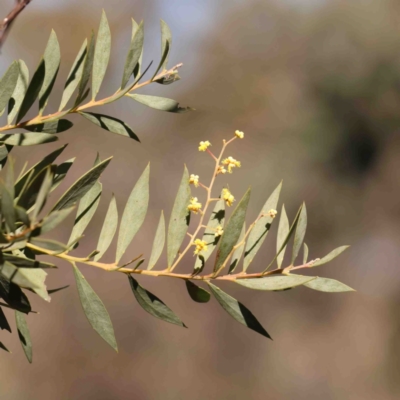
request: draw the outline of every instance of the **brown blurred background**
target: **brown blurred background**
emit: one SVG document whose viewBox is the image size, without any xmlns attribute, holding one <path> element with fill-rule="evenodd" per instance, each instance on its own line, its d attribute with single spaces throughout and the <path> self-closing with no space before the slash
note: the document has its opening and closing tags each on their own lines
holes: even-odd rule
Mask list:
<svg viewBox="0 0 400 400">
<path fill-rule="evenodd" d="M 7 400 L 102 399 L 315 399 L 388 400 L 400 398 L 400 367 L 399 268 L 400 207 L 399 196 L 400 166 L 400 3 L 395 0 L 364 1 L 320 0 L 219 0 L 121 1 L 33 0 L 14 25 L 0 55 L 0 71 L 4 70 L 13 59 L 23 58 L 33 73 L 52 27 L 56 30 L 62 49 L 62 64 L 53 98 L 58 105 L 65 77 L 84 38 L 98 25 L 102 8 L 106 9 L 113 34 L 112 61 L 101 93 L 107 94 L 118 88 L 130 35 L 130 17 L 146 21 L 145 61 L 159 60 L 159 18 L 166 19 L 174 35 L 170 65 L 183 61 L 182 80 L 171 86 L 156 85 L 140 92 L 174 98 L 198 111 L 181 115 L 156 112 L 125 98 L 103 110 L 126 121 L 141 138 L 142 144 L 109 134 L 74 116 L 75 129 L 61 135 L 61 143 L 70 143 L 61 159 L 78 156 L 69 180 L 63 184 L 63 190 L 92 164 L 98 150 L 103 158 L 114 154 L 114 160 L 103 176 L 103 199 L 78 254 L 88 254 L 94 247 L 112 191 L 117 195 L 120 213 L 133 185 L 149 160 L 152 170 L 150 210 L 144 226 L 126 256 L 126 260 L 144 250 L 148 254 L 161 208 L 169 215 L 185 162 L 191 172 L 205 176 L 212 166 L 206 154 L 196 152 L 199 140 L 210 140 L 215 147 L 237 129 L 245 131 L 245 141 L 236 142 L 229 153 L 242 161 L 242 167 L 226 180 L 238 198 L 250 183 L 254 189 L 248 220 L 254 219 L 265 200 L 282 178 L 284 182 L 282 198 L 291 219 L 303 199 L 308 205 L 309 227 L 306 238 L 313 259 L 340 245 L 351 244 L 352 248 L 330 264 L 320 267 L 317 274 L 341 280 L 358 290 L 353 294 L 326 294 L 302 288 L 282 293 L 261 293 L 226 285 L 220 285 L 250 308 L 274 338 L 273 343 L 234 322 L 215 302 L 203 305 L 191 302 L 182 283 L 166 279 L 141 279 L 142 284 L 163 299 L 190 326 L 188 331 L 152 318 L 137 305 L 123 276 L 80 268 L 110 310 L 121 352 L 117 355 L 93 332 L 82 312 L 69 265 L 63 265 L 49 276 L 49 288 L 71 283 L 70 289 L 54 294 L 50 305 L 34 298 L 33 303 L 40 314 L 28 316 L 34 348 L 34 364 L 27 364 L 16 337 L 3 336 L 13 354 L 1 354 L 0 397 Z M 60 143 L 14 151 L 20 166 L 27 157 L 33 163 Z M 252 268 L 262 268 L 274 253 L 276 225 Z M 5 16 L 14 3 L 10 0 L 0 0 L 1 15 Z M 65 241 L 74 218 L 69 219 L 66 230 L 59 229 L 56 237 Z M 112 261 L 115 245 L 105 259 Z M 193 260 L 189 257 L 186 268 L 191 269 Z"/>
</svg>

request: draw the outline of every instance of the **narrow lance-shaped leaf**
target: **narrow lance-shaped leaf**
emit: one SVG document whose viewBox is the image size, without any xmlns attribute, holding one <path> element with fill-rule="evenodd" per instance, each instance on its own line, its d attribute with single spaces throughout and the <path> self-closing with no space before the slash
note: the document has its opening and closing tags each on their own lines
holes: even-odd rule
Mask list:
<svg viewBox="0 0 400 400">
<path fill-rule="evenodd" d="M 245 221 L 246 213 L 248 205 L 250 199 L 251 189 L 249 188 L 243 197 L 238 204 L 236 208 L 228 221 L 223 233 L 218 247 L 216 259 L 214 267 L 214 272 L 219 271 L 231 253 L 239 238 L 243 225 Z"/>
<path fill-rule="evenodd" d="M 186 287 L 188 292 L 190 296 L 195 302 L 202 303 L 207 303 L 210 299 L 210 293 L 204 289 L 196 285 L 192 282 L 189 280 L 185 280 Z"/>
<path fill-rule="evenodd" d="M 217 246 L 222 236 L 215 236 L 216 230 L 218 226 L 224 227 L 225 217 L 225 203 L 223 199 L 217 201 L 211 214 L 202 238 L 203 241 L 207 243 L 207 249 L 201 252 L 201 254 L 196 259 L 194 270 L 195 273 L 200 273 L 203 269 L 206 262 L 209 258 Z"/>
<path fill-rule="evenodd" d="M 67 104 L 78 85 L 82 76 L 85 58 L 87 53 L 87 40 L 86 38 L 80 49 L 74 62 L 68 75 L 67 80 L 65 84 L 60 106 L 58 111 L 61 111 Z"/>
<path fill-rule="evenodd" d="M 272 339 L 268 333 L 262 326 L 253 314 L 241 303 L 223 291 L 218 287 L 214 285 L 210 282 L 207 282 L 210 288 L 212 293 L 218 302 L 228 314 L 234 318 L 235 320 L 258 333 L 270 339 Z"/>
<path fill-rule="evenodd" d="M 284 290 L 298 286 L 303 285 L 317 278 L 311 276 L 291 275 L 273 275 L 264 278 L 250 279 L 236 279 L 235 282 L 240 285 L 251 289 L 267 291 L 275 291 Z"/>
<path fill-rule="evenodd" d="M 169 50 L 170 51 L 172 44 L 172 35 L 171 31 L 169 27 L 165 21 L 161 19 L 160 21 L 161 29 L 161 39 L 162 43 L 161 50 L 161 57 L 164 58 L 164 62 L 162 63 L 161 67 L 162 71 L 167 69 Z M 167 48 L 168 45 L 168 50 Z"/>
<path fill-rule="evenodd" d="M 46 203 L 47 197 L 51 189 L 54 174 L 55 170 L 55 166 L 50 166 L 46 168 L 46 173 L 39 191 L 36 198 L 32 215 L 32 220 L 35 221 L 40 212 Z"/>
<path fill-rule="evenodd" d="M 29 210 L 34 204 L 36 200 L 41 187 L 46 177 L 49 166 L 40 171 L 35 177 L 36 178 L 26 181 L 27 185 L 23 189 L 20 194 L 17 204 L 24 209 Z"/>
<path fill-rule="evenodd" d="M 19 339 L 21 343 L 24 352 L 29 363 L 32 363 L 32 344 L 29 330 L 24 314 L 18 311 L 15 311 L 15 316 Z"/>
<path fill-rule="evenodd" d="M 142 21 L 138 27 L 137 23 L 132 19 L 132 37 L 130 45 L 126 59 L 122 78 L 121 89 L 124 89 L 128 83 L 130 78 L 139 62 L 143 50 L 144 34 L 144 25 Z"/>
<path fill-rule="evenodd" d="M 338 292 L 342 292 L 355 291 L 352 288 L 336 280 L 325 278 L 317 277 L 316 279 L 303 285 L 311 289 L 324 292 L 328 292 L 333 293 Z"/>
<path fill-rule="evenodd" d="M 98 253 L 94 259 L 96 261 L 100 260 L 109 247 L 113 239 L 117 229 L 118 223 L 118 212 L 116 200 L 113 193 L 108 209 L 102 228 L 97 246 Z"/>
<path fill-rule="evenodd" d="M 14 61 L 0 80 L 0 115 L 2 114 L 7 105 L 9 100 L 13 93 L 17 84 L 19 73 L 19 65 L 17 61 Z"/>
<path fill-rule="evenodd" d="M 15 213 L 13 199 L 10 193 L 3 184 L 0 184 L 1 199 L 1 209 L 7 225 L 10 231 L 14 232 L 16 228 L 15 224 L 16 220 L 16 215 Z"/>
<path fill-rule="evenodd" d="M 157 318 L 162 320 L 179 326 L 186 327 L 185 325 L 167 305 L 154 295 L 145 289 L 130 275 L 128 275 L 129 280 L 131 288 L 136 299 L 141 307 L 147 312 Z"/>
<path fill-rule="evenodd" d="M 303 248 L 303 265 L 307 263 L 309 251 L 309 249 L 306 243 L 304 243 Z"/>
<path fill-rule="evenodd" d="M 22 312 L 27 313 L 31 312 L 31 307 L 28 299 L 26 295 L 22 291 L 20 287 L 6 279 L 0 274 L 0 295 L 12 308 Z"/>
<path fill-rule="evenodd" d="M 18 60 L 19 73 L 17 82 L 13 93 L 9 101 L 7 122 L 11 125 L 19 110 L 28 87 L 29 81 L 29 72 L 28 68 L 23 60 Z"/>
<path fill-rule="evenodd" d="M 59 44 L 57 38 L 56 34 L 53 29 L 52 31 L 46 47 L 43 58 L 45 66 L 45 73 L 43 81 L 39 94 L 39 113 L 41 116 L 46 106 L 57 76 L 59 68 L 61 57 Z"/>
<path fill-rule="evenodd" d="M 0 308 L 0 329 L 2 330 L 6 330 L 10 332 L 11 334 L 11 328 L 3 311 L 1 307 Z"/>
<path fill-rule="evenodd" d="M 102 185 L 98 180 L 92 187 L 82 198 L 79 203 L 76 217 L 72 231 L 68 243 L 70 244 L 83 235 L 84 232 L 94 215 L 97 209 L 100 199 L 102 192 Z"/>
<path fill-rule="evenodd" d="M 148 267 L 147 269 L 150 270 L 154 267 L 162 253 L 165 243 L 165 221 L 163 212 L 162 210 L 160 217 L 156 232 L 153 243 L 150 257 Z"/>
<path fill-rule="evenodd" d="M 51 191 L 54 191 L 62 182 L 65 178 L 69 170 L 72 166 L 75 160 L 75 158 L 71 158 L 71 159 L 65 161 L 58 165 L 57 166 L 55 174 Z"/>
<path fill-rule="evenodd" d="M 93 187 L 103 171 L 108 165 L 112 157 L 110 157 L 97 165 L 91 169 L 77 180 L 63 195 L 58 201 L 53 208 L 52 211 L 59 210 L 70 207 L 75 204 Z"/>
<path fill-rule="evenodd" d="M 94 291 L 75 264 L 73 267 L 79 296 L 85 314 L 90 324 L 97 333 L 116 351 L 118 351 L 118 349 L 113 327 L 110 317 L 102 301 Z"/>
<path fill-rule="evenodd" d="M 180 107 L 178 102 L 172 99 L 155 96 L 135 94 L 128 94 L 127 96 L 132 98 L 134 100 L 151 108 L 159 110 L 164 111 L 175 113 L 182 113 L 193 110 L 191 107 Z"/>
<path fill-rule="evenodd" d="M 116 118 L 101 114 L 80 112 L 80 114 L 94 124 L 110 132 L 118 134 L 124 136 L 129 137 L 140 142 L 139 138 L 137 136 L 133 131 L 127 124 L 120 120 Z"/>
<path fill-rule="evenodd" d="M 36 145 L 53 142 L 58 140 L 57 136 L 50 134 L 42 133 L 38 133 L 34 135 L 30 134 L 21 133 L 17 134 L 0 134 L 0 143 L 12 146 L 29 146 Z"/>
<path fill-rule="evenodd" d="M 7 170 L 5 176 L 5 186 L 9 192 L 12 198 L 14 199 L 15 195 L 15 190 L 14 186 L 15 182 L 15 173 L 14 164 L 15 164 L 13 159 L 10 159 Z"/>
<path fill-rule="evenodd" d="M 54 211 L 44 218 L 41 224 L 40 233 L 43 234 L 48 232 L 52 230 L 62 223 L 69 215 L 74 209 L 76 207 L 72 207 L 64 209 L 63 209 L 59 211 Z"/>
<path fill-rule="evenodd" d="M 29 131 L 34 132 L 41 132 L 54 134 L 56 133 L 60 133 L 70 129 L 73 125 L 73 123 L 67 120 L 63 119 L 57 119 L 59 120 L 55 120 L 48 122 L 39 124 L 29 125 L 25 126 L 24 128 Z"/>
<path fill-rule="evenodd" d="M 277 243 L 277 253 L 279 253 L 276 259 L 278 267 L 280 269 L 284 258 L 286 248 L 283 244 L 287 237 L 290 229 L 289 219 L 288 219 L 284 205 L 282 205 L 282 209 L 280 217 L 279 226 L 278 224 Z"/>
<path fill-rule="evenodd" d="M 26 256 L 22 256 L 12 255 L 7 253 L 3 253 L 4 260 L 8 261 L 18 268 L 56 268 L 56 265 L 47 262 L 35 260 L 36 259 L 27 258 Z M 22 251 L 20 253 L 23 255 Z"/>
<path fill-rule="evenodd" d="M 244 223 L 242 229 L 241 233 L 236 244 L 237 247 L 232 256 L 229 264 L 229 270 L 228 268 L 229 273 L 233 273 L 235 270 L 243 254 L 245 246 L 245 242 L 239 246 L 239 245 L 244 239 L 246 231 L 246 223 Z"/>
<path fill-rule="evenodd" d="M 248 237 L 246 244 L 244 256 L 244 271 L 246 271 L 250 264 L 261 247 L 268 233 L 274 218 L 267 213 L 271 210 L 276 210 L 282 185 L 281 182 L 270 196 L 264 205 L 257 219 L 255 224 Z"/>
<path fill-rule="evenodd" d="M 119 261 L 136 234 L 142 225 L 144 221 L 147 211 L 149 199 L 149 181 L 150 165 L 149 163 L 134 187 L 128 199 L 122 217 L 118 237 L 116 257 L 116 262 L 120 262 Z"/>
<path fill-rule="evenodd" d="M 94 100 L 99 91 L 106 72 L 109 60 L 111 48 L 111 34 L 105 11 L 103 10 L 99 28 L 96 43 L 94 54 L 93 66 L 92 83 L 92 100 Z"/>
<path fill-rule="evenodd" d="M 185 165 L 183 174 L 176 198 L 173 207 L 168 227 L 167 244 L 167 257 L 168 267 L 171 267 L 175 258 L 186 235 L 190 219 L 190 212 L 188 209 L 191 193 L 189 183 L 189 174 Z"/>
<path fill-rule="evenodd" d="M 291 264 L 292 265 L 293 265 L 298 255 L 302 245 L 305 235 L 307 224 L 307 216 L 306 207 L 304 203 L 299 216 L 299 217 L 296 228 L 292 253 Z"/>
<path fill-rule="evenodd" d="M 330 253 L 314 263 L 313 263 L 312 267 L 318 266 L 322 265 L 331 261 L 338 256 L 348 248 L 350 246 L 341 246 L 330 252 Z"/>
</svg>

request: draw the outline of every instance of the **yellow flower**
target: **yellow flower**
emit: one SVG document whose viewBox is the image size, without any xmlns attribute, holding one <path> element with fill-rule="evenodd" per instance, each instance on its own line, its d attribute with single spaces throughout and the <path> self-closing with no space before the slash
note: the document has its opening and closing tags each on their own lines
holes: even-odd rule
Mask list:
<svg viewBox="0 0 400 400">
<path fill-rule="evenodd" d="M 206 242 L 199 239 L 197 239 L 191 244 L 195 246 L 196 246 L 194 253 L 196 255 L 203 251 L 206 251 L 208 246 L 207 246 Z"/>
<path fill-rule="evenodd" d="M 274 209 L 270 209 L 267 214 L 272 218 L 275 218 L 278 212 Z"/>
<path fill-rule="evenodd" d="M 189 180 L 189 184 L 193 184 L 196 187 L 200 186 L 199 185 L 199 176 L 197 175 L 191 174 Z"/>
<path fill-rule="evenodd" d="M 235 132 L 235 136 L 240 139 L 243 139 L 244 137 L 244 132 L 237 130 Z"/>
<path fill-rule="evenodd" d="M 229 157 L 223 160 L 222 159 L 222 164 L 226 166 L 229 173 L 232 173 L 232 168 L 239 167 L 237 168 L 241 167 L 241 165 L 240 161 L 235 160 L 233 157 Z"/>
<path fill-rule="evenodd" d="M 208 141 L 201 141 L 199 145 L 199 151 L 205 151 L 210 145 L 211 147 L 211 143 Z"/>
<path fill-rule="evenodd" d="M 197 197 L 192 197 L 190 200 L 190 204 L 188 205 L 188 209 L 196 214 L 201 210 L 202 204 L 198 202 L 198 201 Z"/>
<path fill-rule="evenodd" d="M 218 225 L 216 229 L 215 230 L 215 237 L 218 237 L 222 235 L 224 231 L 221 225 Z"/>
<path fill-rule="evenodd" d="M 216 175 L 223 174 L 224 174 L 228 171 L 222 166 L 218 166 L 218 168 L 216 174 Z"/>
<path fill-rule="evenodd" d="M 233 196 L 229 190 L 229 189 L 224 188 L 222 192 L 222 197 L 225 201 L 227 205 L 228 206 L 232 206 L 232 205 L 235 200 L 234 196 Z"/>
</svg>

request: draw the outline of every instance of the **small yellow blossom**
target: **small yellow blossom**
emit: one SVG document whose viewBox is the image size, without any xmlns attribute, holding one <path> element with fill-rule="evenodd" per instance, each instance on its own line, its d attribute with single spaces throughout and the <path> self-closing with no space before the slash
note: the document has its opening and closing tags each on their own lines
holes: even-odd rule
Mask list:
<svg viewBox="0 0 400 400">
<path fill-rule="evenodd" d="M 202 204 L 198 202 L 198 198 L 196 197 L 192 197 L 190 200 L 190 204 L 188 205 L 188 209 L 194 213 L 196 214 L 201 210 Z"/>
<path fill-rule="evenodd" d="M 232 173 L 232 168 L 237 167 L 241 167 L 241 165 L 240 161 L 235 160 L 234 158 L 230 156 L 231 157 L 225 158 L 227 159 L 222 160 L 222 164 L 226 166 L 229 173 Z"/>
<path fill-rule="evenodd" d="M 235 200 L 234 196 L 233 196 L 229 190 L 230 189 L 224 188 L 222 192 L 222 197 L 225 201 L 227 205 L 228 206 L 232 206 L 232 205 Z"/>
<path fill-rule="evenodd" d="M 196 255 L 203 251 L 206 251 L 208 246 L 207 246 L 206 242 L 199 239 L 197 239 L 191 244 L 195 246 L 196 246 L 194 253 Z"/>
<path fill-rule="evenodd" d="M 243 139 L 244 137 L 244 132 L 237 130 L 235 132 L 235 136 L 240 139 Z"/>
<path fill-rule="evenodd" d="M 201 141 L 199 145 L 199 151 L 206 151 L 209 146 L 211 146 L 211 143 L 208 141 Z"/>
<path fill-rule="evenodd" d="M 275 218 L 278 212 L 274 209 L 270 209 L 267 214 L 272 218 Z"/>
<path fill-rule="evenodd" d="M 199 185 L 199 176 L 197 175 L 191 174 L 189 180 L 189 184 L 193 184 L 196 187 L 200 186 Z"/>
<path fill-rule="evenodd" d="M 227 170 L 226 171 L 225 167 L 220 165 L 217 170 L 216 175 L 222 174 L 226 174 Z"/>
<path fill-rule="evenodd" d="M 215 230 L 215 237 L 218 237 L 222 235 L 224 231 L 221 225 L 218 225 L 216 229 Z"/>
</svg>

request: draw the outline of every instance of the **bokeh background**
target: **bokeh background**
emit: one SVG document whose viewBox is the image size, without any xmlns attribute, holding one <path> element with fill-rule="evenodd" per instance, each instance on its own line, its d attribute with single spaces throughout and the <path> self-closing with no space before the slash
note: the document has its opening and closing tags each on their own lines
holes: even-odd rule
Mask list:
<svg viewBox="0 0 400 400">
<path fill-rule="evenodd" d="M 161 208 L 169 215 L 185 162 L 191 172 L 204 176 L 211 172 L 211 159 L 196 150 L 199 140 L 210 140 L 215 148 L 237 128 L 246 132 L 245 140 L 236 142 L 229 153 L 242 161 L 242 168 L 226 179 L 238 198 L 250 184 L 254 190 L 247 221 L 255 218 L 265 200 L 282 178 L 284 182 L 282 198 L 291 219 L 303 199 L 308 205 L 309 227 L 306 238 L 312 258 L 320 257 L 339 245 L 350 244 L 351 248 L 333 263 L 320 267 L 317 274 L 341 280 L 358 290 L 353 294 L 326 294 L 302 288 L 282 293 L 261 293 L 226 285 L 220 285 L 250 308 L 274 338 L 273 343 L 234 322 L 214 300 L 205 306 L 191 302 L 182 283 L 166 279 L 140 279 L 141 283 L 164 300 L 190 326 L 188 331 L 152 318 L 137 305 L 124 276 L 80 268 L 110 310 L 121 352 L 117 355 L 93 331 L 82 313 L 70 267 L 62 264 L 49 278 L 49 288 L 71 283 L 70 289 L 54 294 L 50 305 L 34 298 L 33 305 L 41 314 L 28 316 L 34 348 L 34 363 L 29 366 L 14 335 L 1 336 L 14 354 L 1 354 L 0 397 L 7 400 L 102 399 L 311 399 L 391 400 L 400 398 L 400 320 L 399 316 L 400 160 L 400 3 L 395 0 L 253 0 L 117 1 L 95 0 L 33 0 L 14 25 L 0 54 L 0 71 L 4 71 L 13 59 L 24 58 L 32 72 L 39 60 L 51 29 L 56 29 L 62 50 L 62 65 L 52 99 L 57 104 L 67 74 L 83 39 L 98 25 L 102 8 L 106 9 L 113 34 L 112 60 L 101 93 L 106 95 L 118 88 L 130 35 L 130 17 L 146 21 L 145 61 L 158 60 L 160 51 L 159 18 L 165 19 L 174 32 L 170 65 L 183 61 L 182 80 L 170 86 L 155 85 L 141 92 L 174 98 L 197 111 L 181 115 L 156 112 L 126 98 L 103 109 L 129 123 L 142 140 L 140 144 L 96 128 L 87 121 L 74 116 L 75 129 L 60 136 L 60 143 L 14 151 L 20 167 L 27 158 L 32 164 L 64 142 L 70 144 L 60 159 L 78 156 L 68 181 L 61 186 L 64 190 L 92 164 L 98 150 L 103 158 L 114 154 L 114 160 L 102 177 L 103 199 L 78 252 L 85 255 L 94 249 L 111 193 L 116 192 L 120 213 L 132 187 L 147 163 L 151 162 L 151 202 L 145 224 L 125 258 L 149 251 Z M 276 225 L 252 268 L 262 268 L 274 253 Z M 67 240 L 73 217 L 55 234 L 59 240 Z M 11 0 L 0 0 L 1 16 L 5 16 L 14 4 Z M 194 259 L 189 257 L 184 268 L 191 270 Z M 112 261 L 115 245 L 105 259 Z"/>
</svg>

